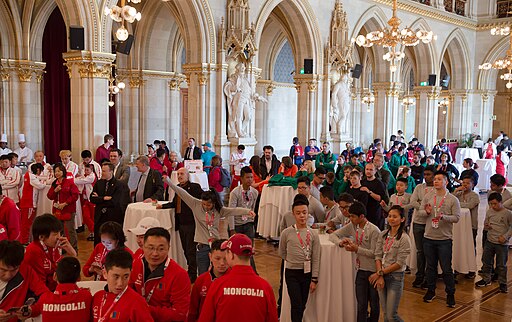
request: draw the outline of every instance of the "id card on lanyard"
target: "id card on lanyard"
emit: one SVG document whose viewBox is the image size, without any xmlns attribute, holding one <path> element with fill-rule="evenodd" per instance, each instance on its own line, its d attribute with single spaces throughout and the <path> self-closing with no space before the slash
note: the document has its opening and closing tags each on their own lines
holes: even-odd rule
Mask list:
<svg viewBox="0 0 512 322">
<path fill-rule="evenodd" d="M 368 222 L 367 221 L 361 231 L 361 235 L 359 238 L 359 228 L 358 226 L 356 230 L 355 241 L 357 246 L 361 246 L 362 243 L 364 238 L 365 230 L 368 224 Z M 360 260 L 358 255 L 356 258 L 356 269 L 359 269 L 360 267 Z"/>
<path fill-rule="evenodd" d="M 389 234 L 386 238 L 385 243 L 383 246 L 383 253 L 382 264 L 384 264 L 385 259 L 387 256 L 387 255 L 391 249 L 395 240 L 395 235 L 394 237 L 390 237 Z"/>
<path fill-rule="evenodd" d="M 440 210 L 443 204 L 448 193 L 446 192 L 441 201 L 438 206 L 437 203 L 437 195 L 434 195 L 434 204 L 433 208 L 434 212 L 434 216 L 431 223 L 432 227 L 435 229 L 439 228 L 439 223 L 440 219 L 443 214 Z"/>
<path fill-rule="evenodd" d="M 210 246 L 211 248 L 211 245 L 214 239 L 213 231 L 215 216 L 214 212 L 211 213 L 211 217 L 210 214 L 208 211 L 205 211 L 205 220 L 207 227 L 209 235 L 208 243 Z"/>
<path fill-rule="evenodd" d="M 106 302 L 106 299 L 108 295 L 108 293 L 105 293 L 102 303 L 100 307 L 99 314 L 100 318 L 99 318 L 98 322 L 102 322 L 106 320 L 107 317 L 124 294 L 128 288 L 128 285 L 122 292 L 118 294 L 111 305 L 105 313 L 104 315 L 103 312 L 103 308 Z"/>
<path fill-rule="evenodd" d="M 305 244 L 304 241 L 303 241 L 299 231 L 296 225 L 294 225 L 299 242 L 304 253 L 306 257 L 306 261 L 304 263 L 304 273 L 307 273 L 306 274 L 311 272 L 311 232 L 309 228 L 307 230 Z"/>
<path fill-rule="evenodd" d="M 156 288 L 160 283 L 156 283 L 151 290 L 147 296 L 146 298 L 145 285 L 143 285 L 142 290 L 142 298 L 143 296 L 148 304 L 149 304 L 151 298 Z M 164 273 L 170 262 L 170 258 L 167 258 L 163 269 Z"/>
</svg>

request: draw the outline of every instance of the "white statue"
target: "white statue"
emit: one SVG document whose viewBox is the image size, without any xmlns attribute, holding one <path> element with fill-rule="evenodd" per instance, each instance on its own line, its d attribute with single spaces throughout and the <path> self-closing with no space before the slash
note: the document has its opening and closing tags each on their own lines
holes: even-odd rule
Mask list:
<svg viewBox="0 0 512 322">
<path fill-rule="evenodd" d="M 348 73 L 344 73 L 339 80 L 334 86 L 332 93 L 331 100 L 331 131 L 334 133 L 347 133 L 348 129 L 346 125 L 347 118 L 350 110 L 351 100 L 351 80 Z"/>
<path fill-rule="evenodd" d="M 235 68 L 235 72 L 230 76 L 224 86 L 224 93 L 227 97 L 228 109 L 228 136 L 243 138 L 249 137 L 249 125 L 252 118 L 255 107 L 255 101 L 267 103 L 267 100 L 256 93 L 254 88 L 249 80 L 247 75 L 245 72 L 246 69 L 244 63 L 238 63 Z"/>
</svg>

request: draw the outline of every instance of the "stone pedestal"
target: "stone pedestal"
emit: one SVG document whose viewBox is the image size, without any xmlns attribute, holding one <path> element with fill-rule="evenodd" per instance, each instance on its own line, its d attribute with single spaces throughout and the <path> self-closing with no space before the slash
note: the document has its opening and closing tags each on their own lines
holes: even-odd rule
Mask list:
<svg viewBox="0 0 512 322">
<path fill-rule="evenodd" d="M 336 154 L 340 154 L 344 149 L 345 151 L 346 143 L 350 142 L 350 143 L 354 142 L 353 138 L 347 133 L 337 134 L 339 133 L 333 133 L 335 134 L 331 134 L 332 142 L 331 147 L 331 151 Z"/>
<path fill-rule="evenodd" d="M 247 158 L 248 159 L 249 159 L 254 155 L 255 155 L 259 154 L 259 150 L 256 154 L 255 151 L 255 147 L 257 143 L 257 141 L 253 138 L 229 138 L 230 146 L 231 144 L 230 154 L 235 151 L 236 151 L 238 145 L 244 145 L 245 147 L 245 154 Z"/>
</svg>

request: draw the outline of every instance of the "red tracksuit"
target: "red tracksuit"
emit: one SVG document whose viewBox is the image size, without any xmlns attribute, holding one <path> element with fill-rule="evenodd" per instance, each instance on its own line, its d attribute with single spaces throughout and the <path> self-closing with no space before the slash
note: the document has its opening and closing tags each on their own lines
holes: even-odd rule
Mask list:
<svg viewBox="0 0 512 322">
<path fill-rule="evenodd" d="M 48 291 L 48 289 L 33 270 L 26 263 L 22 263 L 18 273 L 8 282 L 3 296 L 0 302 L 0 310 L 6 311 L 13 307 L 19 307 L 23 306 L 27 298 L 27 294 L 29 290 L 37 296 L 40 296 Z M 15 322 L 19 320 L 15 316 L 7 322 Z"/>
<path fill-rule="evenodd" d="M 67 284 L 58 284 L 55 292 L 48 292 L 42 295 L 35 305 L 32 306 L 32 317 L 42 315 L 42 322 L 66 321 L 81 322 L 89 322 L 91 313 L 92 296 L 89 289 L 80 288 L 74 283 Z"/>
<path fill-rule="evenodd" d="M 134 254 L 133 257 L 134 261 L 141 260 L 144 256 L 144 252 L 142 248 L 138 248 Z"/>
<path fill-rule="evenodd" d="M 201 310 L 208 291 L 214 279 L 213 272 L 211 268 L 210 270 L 200 275 L 196 280 L 192 288 L 190 304 L 189 311 L 187 318 L 187 322 L 194 322 L 198 321 Z"/>
<path fill-rule="evenodd" d="M 237 265 L 232 268 L 230 273 L 215 280 L 208 291 L 201 313 L 199 322 L 217 321 L 222 322 L 238 321 L 243 317 L 244 322 L 278 322 L 276 303 L 272 287 L 267 281 L 255 274 L 251 266 Z"/>
<path fill-rule="evenodd" d="M 57 283 L 54 279 L 54 274 L 58 263 L 62 257 L 59 249 L 50 247 L 43 245 L 41 241 L 37 240 L 38 241 L 32 241 L 27 247 L 25 252 L 24 263 L 28 264 L 36 273 L 44 284 L 52 291 L 56 290 Z"/>
<path fill-rule="evenodd" d="M 44 189 L 47 186 L 41 182 L 37 176 L 28 171 L 25 174 L 23 178 L 23 184 L 22 195 L 20 199 L 21 221 L 21 225 L 20 242 L 24 244 L 29 242 L 29 237 L 31 228 L 33 221 L 36 216 L 36 211 L 37 201 L 40 196 L 40 190 Z M 40 197 L 43 197 L 42 193 Z"/>
<path fill-rule="evenodd" d="M 150 307 L 151 314 L 154 320 L 158 322 L 171 321 L 185 321 L 188 312 L 190 300 L 190 290 L 191 284 L 187 272 L 173 260 L 169 258 L 150 274 L 146 281 L 144 281 L 145 272 L 148 268 L 145 259 L 135 260 L 133 264 L 133 268 L 130 280 L 130 286 L 145 298 Z"/>
<path fill-rule="evenodd" d="M 75 178 L 74 181 L 78 188 L 82 189 L 80 193 L 80 198 L 82 213 L 83 222 L 87 227 L 90 233 L 94 233 L 94 219 L 95 205 L 90 200 L 90 196 L 92 192 L 94 186 L 97 181 L 97 175 L 94 170 L 90 175 Z"/>
<path fill-rule="evenodd" d="M 108 251 L 102 243 L 97 244 L 92 253 L 87 261 L 84 265 L 82 271 L 85 277 L 90 277 L 94 275 L 89 270 L 93 263 L 102 268 L 104 268 L 105 259 Z M 125 245 L 124 249 L 132 255 L 132 258 L 135 258 L 132 251 L 127 247 Z M 104 276 L 95 276 L 97 280 L 105 281 Z"/>
<path fill-rule="evenodd" d="M 92 311 L 93 318 L 92 321 L 96 322 L 104 316 L 106 317 L 103 322 L 152 322 L 154 321 L 150 313 L 148 306 L 143 298 L 139 294 L 129 287 L 126 290 L 117 303 L 113 305 L 115 299 L 117 295 L 103 290 L 96 293 L 93 298 Z"/>
<path fill-rule="evenodd" d="M 8 197 L 3 197 L 2 201 L 0 201 L 0 224 L 7 228 L 8 240 L 18 240 L 20 235 L 20 211 L 16 205 L 13 200 Z"/>
</svg>

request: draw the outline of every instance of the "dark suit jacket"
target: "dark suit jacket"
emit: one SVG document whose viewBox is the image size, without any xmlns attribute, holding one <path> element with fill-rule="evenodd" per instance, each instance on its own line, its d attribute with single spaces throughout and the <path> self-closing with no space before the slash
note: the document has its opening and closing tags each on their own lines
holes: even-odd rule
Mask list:
<svg viewBox="0 0 512 322">
<path fill-rule="evenodd" d="M 175 231 L 179 230 L 180 225 L 195 225 L 195 221 L 193 213 L 189 206 L 181 200 L 181 213 L 175 213 Z M 193 183 L 189 181 L 183 185 L 181 184 L 178 185 L 188 192 L 192 196 L 198 199 L 201 199 L 201 196 L 204 191 L 199 184 Z M 178 199 L 176 194 L 171 202 L 162 205 L 162 209 L 176 208 L 176 204 Z"/>
<path fill-rule="evenodd" d="M 156 170 L 150 168 L 146 182 L 144 188 L 143 198 L 144 200 L 148 198 L 159 200 L 164 200 L 164 185 L 162 179 L 162 175 Z M 137 194 L 138 185 L 135 191 L 133 202 L 134 201 L 135 203 L 135 199 Z"/>
<path fill-rule="evenodd" d="M 263 181 L 264 180 L 266 179 L 268 175 L 273 176 L 278 173 L 279 168 L 281 163 L 280 162 L 274 154 L 272 157 L 272 164 L 270 172 L 267 171 L 267 169 L 264 155 L 260 160 L 260 172 L 262 176 Z"/>
<path fill-rule="evenodd" d="M 117 169 L 114 174 L 114 177 L 120 181 L 125 182 L 127 185 L 130 177 L 130 167 L 124 163 L 122 161 L 121 163 Z"/>
<path fill-rule="evenodd" d="M 193 159 L 196 160 L 200 160 L 201 158 L 202 152 L 200 148 L 196 146 L 195 145 L 193 152 Z M 190 158 L 188 158 L 188 154 L 189 154 L 190 147 L 187 147 L 184 156 L 184 160 L 190 160 Z"/>
<path fill-rule="evenodd" d="M 93 193 L 91 194 L 90 201 L 96 205 L 94 219 L 95 223 L 101 222 L 112 221 L 118 222 L 122 226 L 124 221 L 125 211 L 130 201 L 130 192 L 126 183 L 120 181 L 113 177 L 110 181 L 103 179 L 97 181 L 93 188 Z M 104 200 L 103 196 L 111 196 L 112 200 Z M 95 192 L 98 196 L 92 196 Z"/>
</svg>

